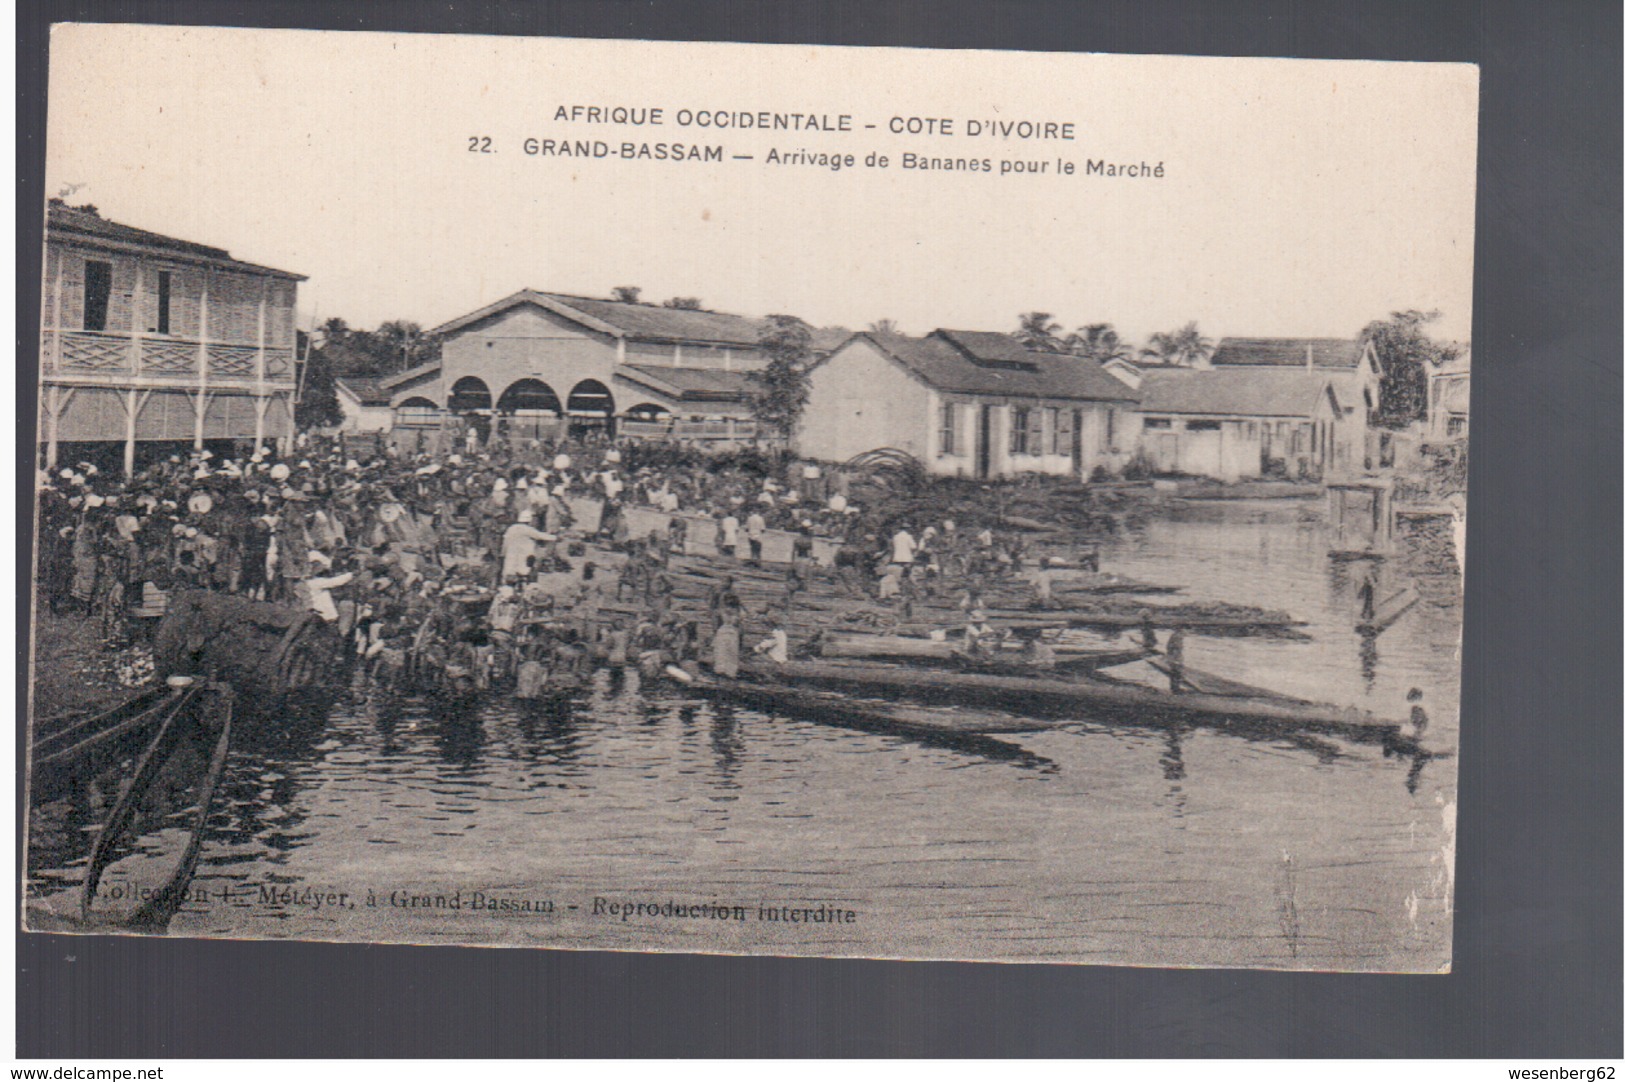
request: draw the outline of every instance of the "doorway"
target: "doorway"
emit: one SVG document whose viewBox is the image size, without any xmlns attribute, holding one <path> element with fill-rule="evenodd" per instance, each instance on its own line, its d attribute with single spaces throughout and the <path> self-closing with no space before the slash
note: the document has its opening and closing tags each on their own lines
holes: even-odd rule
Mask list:
<svg viewBox="0 0 1625 1082">
<path fill-rule="evenodd" d="M 976 475 L 979 480 L 986 480 L 991 474 L 992 426 L 992 406 L 984 404 L 979 407 L 976 464 Z"/>
</svg>

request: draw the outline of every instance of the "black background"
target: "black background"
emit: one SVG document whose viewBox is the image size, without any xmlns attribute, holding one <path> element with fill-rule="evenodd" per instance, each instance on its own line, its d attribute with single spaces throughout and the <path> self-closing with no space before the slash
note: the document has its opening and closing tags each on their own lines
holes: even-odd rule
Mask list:
<svg viewBox="0 0 1625 1082">
<path fill-rule="evenodd" d="M 969 48 L 1461 61 L 1481 64 L 1472 454 L 1453 975 L 1405 977 L 603 954 L 549 951 L 193 941 L 18 934 L 17 1049 L 22 1057 L 539 1056 L 1193 1056 L 1618 1057 L 1621 1053 L 1621 11 L 1617 2 L 1295 2 L 913 3 L 507 3 L 131 2 L 27 3 L 19 4 L 19 520 L 27 523 L 37 330 L 47 38 L 50 21 L 101 21 Z M 28 553 L 19 546 L 19 581 L 28 582 Z"/>
</svg>

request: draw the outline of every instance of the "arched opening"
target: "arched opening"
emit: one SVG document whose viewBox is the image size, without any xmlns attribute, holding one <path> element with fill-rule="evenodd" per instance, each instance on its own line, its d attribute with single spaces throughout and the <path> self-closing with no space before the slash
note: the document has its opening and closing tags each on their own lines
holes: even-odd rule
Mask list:
<svg viewBox="0 0 1625 1082">
<path fill-rule="evenodd" d="M 541 380 L 528 378 L 516 381 L 505 390 L 497 402 L 498 411 L 506 413 L 524 413 L 549 412 L 555 415 L 561 414 L 563 410 L 556 394 L 550 386 Z"/>
<path fill-rule="evenodd" d="M 615 406 L 612 394 L 604 384 L 594 379 L 586 379 L 577 383 L 570 393 L 566 407 L 570 418 L 570 431 L 573 436 L 594 431 L 601 431 L 613 435 Z"/>
<path fill-rule="evenodd" d="M 448 411 L 463 418 L 466 425 L 465 432 L 477 434 L 478 442 L 483 445 L 491 438 L 491 423 L 492 396 L 486 383 L 477 377 L 469 376 L 460 379 L 453 385 L 448 401 Z"/>
<path fill-rule="evenodd" d="M 559 419 L 564 411 L 556 393 L 548 384 L 538 379 L 527 378 L 516 381 L 507 388 L 498 400 L 496 407 L 503 430 L 510 439 L 533 440 L 552 438 L 561 434 L 563 424 Z"/>
<path fill-rule="evenodd" d="M 628 436 L 666 437 L 671 434 L 675 419 L 672 413 L 664 407 L 653 403 L 645 402 L 632 407 L 625 412 L 620 434 Z"/>
<path fill-rule="evenodd" d="M 448 405 L 450 411 L 456 413 L 490 410 L 492 406 L 492 394 L 485 382 L 477 377 L 468 376 L 460 379 L 453 385 Z"/>
<path fill-rule="evenodd" d="M 413 428 L 438 426 L 441 412 L 439 406 L 430 399 L 423 397 L 412 397 L 402 402 L 395 408 L 396 424 Z"/>
</svg>

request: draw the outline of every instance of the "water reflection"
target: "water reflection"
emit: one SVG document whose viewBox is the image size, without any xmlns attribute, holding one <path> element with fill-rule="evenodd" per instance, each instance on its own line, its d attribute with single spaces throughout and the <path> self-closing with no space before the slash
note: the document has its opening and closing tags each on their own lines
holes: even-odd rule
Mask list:
<svg viewBox="0 0 1625 1082">
<path fill-rule="evenodd" d="M 1131 715 L 1107 719 L 1059 718 L 1060 728 L 1000 736 L 907 736 L 856 729 L 836 711 L 805 718 L 697 700 L 681 688 L 646 687 L 632 671 L 600 674 L 572 700 L 521 703 L 498 697 L 447 711 L 445 703 L 357 688 L 322 725 L 291 717 L 235 747 L 205 844 L 200 874 L 211 882 L 297 882 L 344 889 L 403 875 L 425 890 L 516 883 L 578 889 L 809 898 L 835 887 L 878 916 L 840 941 L 673 939 L 676 948 L 1116 961 L 1433 968 L 1448 954 L 1448 918 L 1414 924 L 1401 902 L 1436 870 L 1442 844 L 1433 790 L 1453 780 L 1441 756 L 1254 726 L 1196 726 Z M 1193 636 L 1186 646 L 1193 667 L 1398 719 L 1409 686 L 1425 687 L 1440 750 L 1456 740 L 1454 638 L 1460 611 L 1442 582 L 1375 647 L 1354 633 L 1350 566 L 1327 560 L 1318 520 L 1293 507 L 1229 508 L 1208 505 L 1179 518 L 1131 521 L 1103 542 L 1103 567 L 1148 581 L 1187 585 L 1187 595 L 1281 608 L 1310 623 L 1308 640 L 1281 641 Z M 182 911 L 174 930 L 191 934 L 426 939 L 625 947 L 631 941 L 580 925 L 471 924 L 338 928 L 307 913 L 244 906 Z M 106 801 L 91 788 L 75 795 L 50 829 L 71 840 Z M 1398 560 L 1378 573 L 1423 584 Z M 31 873 L 51 850 L 33 849 Z"/>
<path fill-rule="evenodd" d="M 714 767 L 723 788 L 737 788 L 735 780 L 744 751 L 744 741 L 741 733 L 737 714 L 732 706 L 726 703 L 718 703 L 714 705 L 709 735 L 709 744 L 714 757 Z"/>
</svg>

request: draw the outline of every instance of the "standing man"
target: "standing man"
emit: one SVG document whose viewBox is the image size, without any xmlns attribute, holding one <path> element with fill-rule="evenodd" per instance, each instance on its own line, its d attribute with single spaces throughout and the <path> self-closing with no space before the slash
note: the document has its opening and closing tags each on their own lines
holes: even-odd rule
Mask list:
<svg viewBox="0 0 1625 1082">
<path fill-rule="evenodd" d="M 525 577 L 530 573 L 536 543 L 554 540 L 552 535 L 537 529 L 531 523 L 533 513 L 527 508 L 520 511 L 515 522 L 504 531 L 502 542 L 502 564 L 499 585 Z"/>
<path fill-rule="evenodd" d="M 767 527 L 765 519 L 759 510 L 753 508 L 746 522 L 746 534 L 749 547 L 749 562 L 751 566 L 760 566 L 762 558 L 763 543 Z"/>
<path fill-rule="evenodd" d="M 1168 639 L 1165 651 L 1171 693 L 1180 694 L 1187 685 L 1184 676 L 1184 649 L 1185 633 L 1183 628 L 1176 628 Z"/>
<path fill-rule="evenodd" d="M 913 565 L 918 548 L 917 544 L 906 523 L 901 525 L 891 539 L 892 555 L 892 563 L 901 566 L 905 571 Z"/>
</svg>

